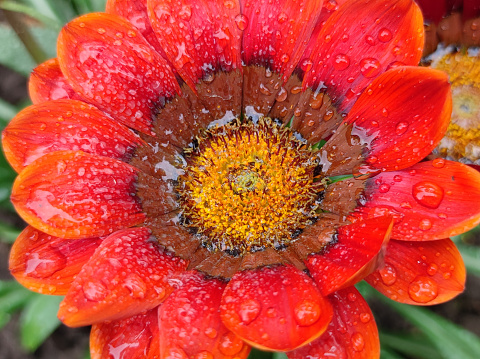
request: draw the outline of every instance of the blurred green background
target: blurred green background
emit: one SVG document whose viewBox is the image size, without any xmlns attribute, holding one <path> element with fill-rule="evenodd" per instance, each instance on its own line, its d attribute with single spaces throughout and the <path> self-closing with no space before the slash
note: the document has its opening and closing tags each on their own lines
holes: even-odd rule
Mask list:
<svg viewBox="0 0 480 359">
<path fill-rule="evenodd" d="M 370 303 L 379 327 L 382 346 L 382 359 L 400 359 L 404 358 L 423 359 L 479 359 L 480 354 L 480 233 L 478 228 L 454 239 L 462 253 L 469 274 L 465 293 L 449 303 L 428 308 L 408 306 L 395 303 L 379 295 L 362 282 L 358 287 Z M 38 295 L 27 290 L 12 280 L 8 270 L 8 255 L 10 246 L 24 226 L 23 221 L 18 217 L 9 201 L 10 189 L 16 175 L 7 162 L 2 152 L 0 156 L 0 359 L 54 358 L 89 359 L 88 348 L 89 328 L 71 329 L 59 324 L 56 314 L 61 297 Z M 4 128 L 19 110 L 30 104 L 26 87 L 28 75 L 37 64 L 56 55 L 56 37 L 63 24 L 82 13 L 104 10 L 106 0 L 0 0 L 0 129 Z M 253 351 L 250 358 L 287 358 L 282 354 L 276 354 Z"/>
</svg>

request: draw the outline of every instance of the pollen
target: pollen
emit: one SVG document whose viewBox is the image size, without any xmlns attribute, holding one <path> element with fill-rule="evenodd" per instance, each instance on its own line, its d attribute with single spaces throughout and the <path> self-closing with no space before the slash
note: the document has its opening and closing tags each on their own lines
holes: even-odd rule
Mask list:
<svg viewBox="0 0 480 359">
<path fill-rule="evenodd" d="M 197 139 L 197 146 L 186 149 L 186 164 L 184 170 L 184 175 L 180 176 L 177 188 L 183 210 L 183 224 L 197 234 L 206 248 L 212 251 L 220 250 L 235 255 L 241 255 L 271 247 L 278 249 L 287 246 L 303 228 L 315 221 L 319 197 L 323 189 L 322 183 L 315 178 L 318 162 L 315 151 L 299 140 L 289 128 L 277 124 L 269 118 L 261 118 L 257 122 L 236 120 L 226 125 L 210 129 Z"/>
</svg>

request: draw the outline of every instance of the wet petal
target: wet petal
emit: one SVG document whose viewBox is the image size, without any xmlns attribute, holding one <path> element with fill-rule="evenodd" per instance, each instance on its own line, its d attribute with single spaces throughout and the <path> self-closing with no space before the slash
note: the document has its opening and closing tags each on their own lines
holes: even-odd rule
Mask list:
<svg viewBox="0 0 480 359">
<path fill-rule="evenodd" d="M 241 30 L 235 25 L 235 18 L 240 12 L 240 6 L 238 1 L 234 0 L 225 1 L 221 0 L 210 1 L 178 0 L 171 1 L 159 0 L 147 0 L 148 14 L 153 28 L 166 53 L 168 58 L 186 83 L 193 89 L 198 80 L 216 71 L 230 71 L 241 67 L 240 48 Z"/>
<path fill-rule="evenodd" d="M 380 345 L 377 327 L 372 313 L 367 303 L 358 291 L 353 287 L 348 287 L 337 292 L 329 297 L 334 309 L 334 316 L 326 331 L 321 337 L 305 346 L 287 354 L 288 358 L 293 359 L 302 359 L 306 358 L 313 359 L 333 358 L 342 359 L 350 358 L 361 359 L 370 359 L 379 358 L 380 354 Z"/>
<path fill-rule="evenodd" d="M 135 358 L 154 359 L 159 358 L 158 333 L 158 320 L 157 307 L 146 312 L 124 319 L 108 322 L 103 322 L 92 326 L 90 337 L 90 353 L 92 359 L 112 358 Z"/>
<path fill-rule="evenodd" d="M 463 233 L 475 227 L 480 221 L 480 174 L 475 169 L 457 162 L 449 161 L 442 159 L 419 163 L 405 170 L 392 172 L 385 172 L 368 180 L 365 194 L 367 200 L 364 207 L 357 208 L 358 214 L 364 217 L 368 217 L 389 214 L 395 216 L 395 223 L 392 234 L 392 238 L 411 241 L 420 241 L 441 239 Z"/>
<path fill-rule="evenodd" d="M 283 351 L 292 350 L 315 339 L 323 333 L 332 317 L 332 309 L 330 304 L 320 293 L 310 277 L 292 266 L 279 265 L 274 267 L 265 267 L 253 270 L 247 270 L 237 273 L 228 284 L 222 297 L 221 314 L 222 321 L 229 329 L 251 345 L 260 349 Z"/>
<path fill-rule="evenodd" d="M 58 62 L 57 57 L 46 61 L 34 68 L 30 76 L 28 84 L 29 94 L 31 99 L 34 104 L 52 100 L 67 99 L 81 99 L 81 96 L 74 91 L 61 71 Z"/>
<path fill-rule="evenodd" d="M 304 85 L 315 89 L 319 87 L 326 87 L 329 94 L 339 106 L 341 110 L 349 109 L 358 96 L 371 80 L 387 70 L 391 64 L 400 62 L 405 65 L 417 65 L 421 57 L 424 40 L 423 31 L 423 18 L 420 10 L 414 2 L 409 0 L 390 0 L 381 2 L 365 0 L 359 1 L 353 0 L 345 3 L 329 17 L 326 23 L 318 33 L 315 43 L 307 50 L 313 54 L 311 60 L 313 67 L 305 74 Z"/>
<path fill-rule="evenodd" d="M 156 107 L 161 105 L 165 98 L 169 98 L 179 92 L 179 86 L 171 69 L 164 59 L 147 43 L 145 39 L 136 28 L 123 18 L 114 15 L 102 13 L 92 13 L 74 19 L 63 28 L 59 36 L 57 47 L 60 67 L 73 88 L 90 102 L 128 126 L 146 133 L 150 133 L 152 120 Z"/>
<path fill-rule="evenodd" d="M 14 169 L 18 172 L 38 158 L 49 152 L 66 150 L 83 151 L 89 153 L 118 159 L 122 160 L 128 158 L 135 147 L 140 141 L 133 133 L 124 126 L 112 120 L 95 107 L 80 101 L 72 100 L 58 100 L 31 106 L 23 110 L 15 116 L 3 132 L 2 141 L 6 157 Z"/>
<path fill-rule="evenodd" d="M 80 326 L 110 320 L 122 319 L 156 307 L 173 291 L 167 279 L 174 273 L 185 270 L 187 263 L 180 259 L 169 254 L 151 238 L 149 229 L 144 227 L 137 227 L 116 232 L 105 239 L 90 260 L 80 271 L 65 298 L 60 305 L 58 316 L 66 324 L 70 326 Z"/>
<path fill-rule="evenodd" d="M 89 238 L 74 240 L 70 240 L 52 236 L 37 230 L 29 225 L 19 236 L 14 243 L 11 249 L 9 263 L 9 268 L 12 275 L 23 285 L 33 291 L 44 294 L 55 295 L 65 295 L 73 281 L 75 277 L 80 271 L 82 267 L 89 259 L 100 244 L 103 239 L 97 238 Z"/>
<path fill-rule="evenodd" d="M 447 128 L 452 109 L 452 103 L 449 84 L 446 74 L 440 71 L 416 67 L 401 67 L 391 70 L 380 76 L 369 85 L 352 108 L 344 123 L 353 126 L 347 139 L 353 147 L 357 144 L 363 145 L 366 164 L 362 172 L 374 172 L 380 170 L 396 170 L 406 168 L 421 160 L 432 151 L 443 136 Z M 341 142 L 345 142 L 345 135 L 339 131 L 322 150 L 326 153 L 333 151 L 332 147 Z"/>
<path fill-rule="evenodd" d="M 180 288 L 175 290 L 159 308 L 160 344 L 160 357 L 172 357 L 176 354 L 181 353 L 187 358 L 220 358 L 231 359 L 236 358 L 240 359 L 248 356 L 250 347 L 234 334 L 227 329 L 221 321 L 219 308 L 221 299 L 226 283 L 214 278 L 208 278 L 196 271 L 189 271 L 180 277 L 181 283 Z"/>
<path fill-rule="evenodd" d="M 82 152 L 68 151 L 59 151 L 47 154 L 37 160 L 22 171 L 14 182 L 11 199 L 17 211 L 26 222 L 38 229 L 51 235 L 66 238 L 82 238 L 106 235 L 116 230 L 143 223 L 144 217 L 141 208 L 135 197 L 135 187 L 136 169 L 126 163 L 110 158 L 91 155 Z"/>
<path fill-rule="evenodd" d="M 265 66 L 282 75 L 284 82 L 288 79 L 297 65 L 317 22 L 321 12 L 322 2 L 317 0 L 302 2 L 294 0 L 279 0 L 273 1 L 259 0 L 247 0 L 242 3 L 242 14 L 237 22 L 243 29 L 243 42 L 244 62 L 248 65 L 258 65 Z"/>
<path fill-rule="evenodd" d="M 455 297 L 464 290 L 466 275 L 464 263 L 458 250 L 449 238 L 435 241 L 423 242 L 406 242 L 393 240 L 388 244 L 385 256 L 385 264 L 365 279 L 366 281 L 383 294 L 393 300 L 404 303 L 419 305 L 431 305 L 445 302 Z"/>
<path fill-rule="evenodd" d="M 391 217 L 381 217 L 373 221 L 363 222 L 358 222 L 338 228 L 338 241 L 330 246 L 328 246 L 324 252 L 310 256 L 306 262 L 307 267 L 311 274 L 321 293 L 325 296 L 341 288 L 353 285 L 372 272 L 377 265 L 377 261 L 378 255 L 383 253 L 382 247 L 385 247 L 390 237 L 393 222 Z"/>
</svg>

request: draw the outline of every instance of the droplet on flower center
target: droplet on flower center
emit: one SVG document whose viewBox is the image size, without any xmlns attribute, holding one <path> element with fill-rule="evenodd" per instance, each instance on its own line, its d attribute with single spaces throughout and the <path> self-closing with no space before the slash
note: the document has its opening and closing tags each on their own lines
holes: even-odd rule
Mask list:
<svg viewBox="0 0 480 359">
<path fill-rule="evenodd" d="M 186 165 L 183 169 L 185 173 L 178 178 L 177 191 L 183 211 L 182 216 L 182 224 L 197 234 L 204 246 L 211 251 L 225 251 L 235 256 L 268 248 L 281 248 L 289 244 L 303 228 L 315 221 L 318 196 L 324 185 L 314 179 L 318 161 L 311 149 L 304 143 L 296 138 L 290 129 L 276 124 L 272 119 L 262 118 L 257 122 L 236 120 L 226 125 L 209 129 L 199 138 L 197 146 L 185 150 Z"/>
</svg>

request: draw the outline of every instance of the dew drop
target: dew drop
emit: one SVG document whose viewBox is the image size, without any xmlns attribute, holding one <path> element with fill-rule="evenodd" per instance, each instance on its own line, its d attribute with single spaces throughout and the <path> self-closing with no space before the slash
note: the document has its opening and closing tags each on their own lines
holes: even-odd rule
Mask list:
<svg viewBox="0 0 480 359">
<path fill-rule="evenodd" d="M 141 299 L 144 298 L 145 294 L 147 290 L 147 287 L 144 281 L 138 276 L 132 273 L 125 279 L 123 284 L 125 288 L 127 288 L 131 294 L 133 298 Z"/>
<path fill-rule="evenodd" d="M 368 45 L 373 46 L 375 45 L 375 40 L 371 35 L 367 35 L 366 37 L 365 35 L 365 40 Z"/>
<path fill-rule="evenodd" d="M 324 7 L 329 11 L 335 11 L 338 5 L 336 1 L 334 0 L 329 0 L 325 3 Z"/>
<path fill-rule="evenodd" d="M 395 128 L 395 133 L 400 136 L 401 135 L 403 135 L 407 130 L 409 126 L 410 125 L 406 122 L 402 121 L 398 123 L 397 124 Z"/>
<path fill-rule="evenodd" d="M 271 307 L 267 309 L 266 314 L 267 317 L 273 318 L 277 316 L 277 312 L 275 308 Z"/>
<path fill-rule="evenodd" d="M 214 359 L 214 358 L 213 354 L 208 351 L 201 351 L 195 355 L 194 359 Z"/>
<path fill-rule="evenodd" d="M 288 95 L 288 93 L 285 88 L 281 87 L 279 91 L 276 95 L 275 100 L 279 102 L 282 102 L 286 100 Z"/>
<path fill-rule="evenodd" d="M 358 332 L 357 332 L 353 334 L 351 340 L 352 346 L 355 351 L 359 352 L 363 350 L 365 346 L 364 338 L 362 334 Z"/>
<path fill-rule="evenodd" d="M 240 304 L 240 308 L 238 313 L 242 322 L 247 325 L 253 321 L 257 318 L 260 312 L 261 308 L 261 304 L 257 301 L 253 299 L 249 299 L 244 301 Z"/>
<path fill-rule="evenodd" d="M 393 178 L 394 181 L 396 182 L 400 182 L 402 181 L 402 177 L 399 175 L 395 175 Z"/>
<path fill-rule="evenodd" d="M 355 293 L 351 292 L 347 295 L 348 300 L 352 302 L 355 302 L 357 299 L 357 295 Z"/>
<path fill-rule="evenodd" d="M 442 158 L 437 158 L 432 161 L 432 166 L 436 168 L 442 168 L 444 167 L 446 163 L 444 159 Z"/>
<path fill-rule="evenodd" d="M 281 24 L 285 23 L 288 19 L 287 13 L 286 15 L 283 11 L 282 13 L 279 14 L 277 18 L 278 22 Z"/>
<path fill-rule="evenodd" d="M 244 343 L 244 342 L 233 333 L 232 332 L 228 332 L 222 336 L 218 345 L 219 350 L 225 355 L 229 355 L 231 356 L 235 355 L 241 351 L 243 347 Z"/>
<path fill-rule="evenodd" d="M 241 14 L 238 14 L 235 18 L 235 22 L 239 30 L 243 31 L 247 28 L 248 24 L 248 19 L 245 15 Z"/>
<path fill-rule="evenodd" d="M 204 333 L 205 333 L 206 336 L 212 339 L 214 339 L 218 334 L 217 330 L 213 328 L 210 327 L 206 329 Z"/>
<path fill-rule="evenodd" d="M 333 66 L 335 69 L 340 71 L 348 68 L 350 64 L 350 61 L 348 56 L 344 54 L 337 54 L 333 62 Z"/>
<path fill-rule="evenodd" d="M 290 59 L 288 55 L 287 54 L 283 54 L 280 58 L 280 59 L 283 63 L 287 63 L 289 60 Z"/>
<path fill-rule="evenodd" d="M 295 319 L 300 326 L 308 326 L 312 325 L 317 322 L 321 314 L 321 310 L 318 304 L 310 301 L 303 301 L 295 306 L 294 313 Z"/>
<path fill-rule="evenodd" d="M 190 6 L 186 5 L 184 7 L 183 5 L 179 13 L 179 17 L 184 20 L 187 21 L 189 21 L 191 18 L 192 14 L 192 10 Z M 232 1 L 227 1 L 230 2 Z"/>
<path fill-rule="evenodd" d="M 378 36 L 379 41 L 384 43 L 389 42 L 392 38 L 392 33 L 389 29 L 385 28 L 383 28 L 379 31 Z"/>
<path fill-rule="evenodd" d="M 319 109 L 323 104 L 324 95 L 322 94 L 318 94 L 313 97 L 311 103 L 310 101 L 309 106 L 313 109 Z"/>
<path fill-rule="evenodd" d="M 422 219 L 419 224 L 419 229 L 425 231 L 430 230 L 432 226 L 432 222 L 428 219 Z"/>
<path fill-rule="evenodd" d="M 301 66 L 300 66 L 303 71 L 306 72 L 310 71 L 313 65 L 313 64 L 312 60 L 308 59 L 304 59 L 306 60 L 302 61 Z"/>
<path fill-rule="evenodd" d="M 420 204 L 428 208 L 435 209 L 439 207 L 444 197 L 444 192 L 442 188 L 438 184 L 428 181 L 422 181 L 415 184 L 412 188 L 412 194 L 415 200 Z"/>
<path fill-rule="evenodd" d="M 434 263 L 431 263 L 427 269 L 427 273 L 432 276 L 436 274 L 438 270 L 438 266 Z"/>
<path fill-rule="evenodd" d="M 65 268 L 67 263 L 66 257 L 56 248 L 50 247 L 48 258 L 41 258 L 38 252 L 28 253 L 25 258 L 25 274 L 30 277 L 37 278 L 45 278 L 49 277 L 56 272 Z"/>
<path fill-rule="evenodd" d="M 325 121 L 328 121 L 333 117 L 334 113 L 332 110 L 328 110 L 323 117 L 324 122 Z"/>
<path fill-rule="evenodd" d="M 397 276 L 396 269 L 392 266 L 390 264 L 386 264 L 383 268 L 379 270 L 380 277 L 382 281 L 385 285 L 389 286 L 393 285 L 396 281 L 397 280 Z"/>
<path fill-rule="evenodd" d="M 410 202 L 406 201 L 402 202 L 401 201 L 400 207 L 404 209 L 412 209 L 412 206 Z"/>
<path fill-rule="evenodd" d="M 378 157 L 373 155 L 369 156 L 366 160 L 367 163 L 369 164 L 373 164 L 377 162 L 378 161 Z"/>
<path fill-rule="evenodd" d="M 377 59 L 373 58 L 365 58 L 360 61 L 360 73 L 367 78 L 371 78 L 375 77 L 380 73 L 381 67 L 380 63 Z"/>
<path fill-rule="evenodd" d="M 107 289 L 102 283 L 98 282 L 88 282 L 84 284 L 83 285 L 83 290 L 85 298 L 88 300 L 97 302 L 103 300 L 107 295 L 108 290 Z"/>
<path fill-rule="evenodd" d="M 371 315 L 368 313 L 365 312 L 360 314 L 360 321 L 363 323 L 368 323 L 371 319 Z"/>
<path fill-rule="evenodd" d="M 98 28 L 97 32 L 100 34 L 105 34 L 106 30 L 103 28 Z"/>
<path fill-rule="evenodd" d="M 420 303 L 427 303 L 435 299 L 438 295 L 438 286 L 436 282 L 432 279 L 427 277 L 422 276 L 418 276 L 409 286 L 408 290 L 410 298 L 414 301 Z"/>
<path fill-rule="evenodd" d="M 390 186 L 387 184 L 381 184 L 378 189 L 380 193 L 386 193 L 390 190 Z"/>
<path fill-rule="evenodd" d="M 384 107 L 382 110 L 382 116 L 386 118 L 387 116 L 388 118 L 388 110 Z"/>
<path fill-rule="evenodd" d="M 235 6 L 235 1 L 231 0 L 225 0 L 224 2 L 224 6 L 228 9 L 233 9 Z"/>
<path fill-rule="evenodd" d="M 260 92 L 265 95 L 268 96 L 270 96 L 272 94 L 270 90 L 263 84 L 260 84 Z"/>
<path fill-rule="evenodd" d="M 40 130 L 43 131 L 46 129 L 47 125 L 45 123 L 41 123 L 39 127 Z"/>
</svg>

